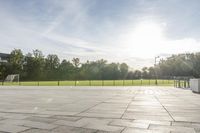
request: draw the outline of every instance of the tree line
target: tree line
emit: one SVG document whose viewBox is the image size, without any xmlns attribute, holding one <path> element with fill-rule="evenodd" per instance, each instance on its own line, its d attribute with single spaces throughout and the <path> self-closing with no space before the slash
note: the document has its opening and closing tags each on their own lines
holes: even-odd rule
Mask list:
<svg viewBox="0 0 200 133">
<path fill-rule="evenodd" d="M 200 53 L 193 53 L 173 55 L 164 60 L 160 60 L 160 62 L 155 66 L 142 68 L 142 70 L 130 70 L 128 65 L 125 63 L 109 63 L 103 59 L 95 61 L 88 61 L 81 63 L 79 58 L 73 58 L 71 61 L 64 59 L 61 61 L 56 54 L 50 54 L 45 57 L 41 51 L 36 49 L 31 53 L 24 55 L 20 49 L 14 49 L 10 54 L 8 62 L 2 62 L 0 65 L 0 79 L 3 80 L 7 75 L 12 74 L 20 74 L 20 80 L 34 81 L 43 80 L 107 80 L 130 79 L 144 79 L 167 78 L 172 78 L 175 76 L 187 76 L 200 77 Z"/>
</svg>

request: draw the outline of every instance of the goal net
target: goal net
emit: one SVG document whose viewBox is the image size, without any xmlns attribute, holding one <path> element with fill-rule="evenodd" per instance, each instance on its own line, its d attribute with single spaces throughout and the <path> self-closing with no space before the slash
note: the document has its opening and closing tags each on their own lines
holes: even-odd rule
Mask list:
<svg viewBox="0 0 200 133">
<path fill-rule="evenodd" d="M 4 82 L 19 82 L 19 74 L 13 74 L 9 75 L 5 78 Z"/>
</svg>

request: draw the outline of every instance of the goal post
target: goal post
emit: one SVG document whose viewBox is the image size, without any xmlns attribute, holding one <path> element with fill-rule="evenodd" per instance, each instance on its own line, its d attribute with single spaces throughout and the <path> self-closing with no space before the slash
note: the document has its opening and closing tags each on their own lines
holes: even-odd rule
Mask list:
<svg viewBox="0 0 200 133">
<path fill-rule="evenodd" d="M 9 76 L 8 74 L 4 81 L 5 82 L 19 82 L 19 74 L 10 74 Z"/>
</svg>

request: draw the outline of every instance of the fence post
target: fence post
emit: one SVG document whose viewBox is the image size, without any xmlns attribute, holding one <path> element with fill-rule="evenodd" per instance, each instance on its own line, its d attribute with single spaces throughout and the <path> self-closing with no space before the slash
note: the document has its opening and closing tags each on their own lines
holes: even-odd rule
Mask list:
<svg viewBox="0 0 200 133">
<path fill-rule="evenodd" d="M 115 87 L 115 80 L 113 80 L 113 84 Z"/>
<path fill-rule="evenodd" d="M 175 80 L 175 85 L 177 89 L 178 86 L 178 80 Z"/>
<path fill-rule="evenodd" d="M 75 87 L 76 85 L 76 79 L 75 81 Z"/>
<path fill-rule="evenodd" d="M 141 86 L 142 84 L 142 78 L 141 80 Z"/>
<path fill-rule="evenodd" d="M 123 80 L 123 87 L 125 84 L 125 80 Z"/>
<path fill-rule="evenodd" d="M 184 80 L 184 88 L 186 88 L 186 80 Z"/>
<path fill-rule="evenodd" d="M 175 80 L 174 81 L 174 87 L 176 87 Z"/>
<path fill-rule="evenodd" d="M 178 82 L 178 88 L 181 88 L 181 83 L 179 79 Z"/>
<path fill-rule="evenodd" d="M 178 80 L 175 80 L 176 89 L 178 86 Z"/>
<path fill-rule="evenodd" d="M 150 84 L 150 78 L 149 80 L 149 86 Z"/>
<path fill-rule="evenodd" d="M 91 87 L 91 80 L 89 80 L 89 84 Z"/>
<path fill-rule="evenodd" d="M 104 86 L 104 80 L 102 80 L 102 86 Z"/>
<path fill-rule="evenodd" d="M 59 86 L 60 85 L 59 80 L 57 84 Z"/>
<path fill-rule="evenodd" d="M 132 80 L 132 87 L 133 85 L 133 78 Z"/>
<path fill-rule="evenodd" d="M 39 85 L 39 80 L 38 82 L 38 87 Z"/>
</svg>

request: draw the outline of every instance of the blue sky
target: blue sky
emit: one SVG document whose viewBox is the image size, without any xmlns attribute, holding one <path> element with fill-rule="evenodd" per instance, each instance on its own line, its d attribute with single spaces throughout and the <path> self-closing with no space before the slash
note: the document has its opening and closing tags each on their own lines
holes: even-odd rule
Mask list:
<svg viewBox="0 0 200 133">
<path fill-rule="evenodd" d="M 82 61 L 91 60 L 95 60 L 103 58 L 111 62 L 125 62 L 134 68 L 140 68 L 144 66 L 149 66 L 154 64 L 154 57 L 159 55 L 163 57 L 173 54 L 189 52 L 196 52 L 200 51 L 200 28 L 199 24 L 200 20 L 200 0 L 0 0 L 0 48 L 1 46 L 0 52 L 9 52 L 15 48 L 19 48 L 23 50 L 24 53 L 30 52 L 34 49 L 41 49 L 46 56 L 48 53 L 57 54 L 61 59 L 65 58 L 70 60 L 74 57 L 79 57 Z"/>
</svg>

